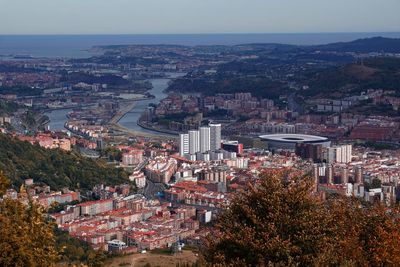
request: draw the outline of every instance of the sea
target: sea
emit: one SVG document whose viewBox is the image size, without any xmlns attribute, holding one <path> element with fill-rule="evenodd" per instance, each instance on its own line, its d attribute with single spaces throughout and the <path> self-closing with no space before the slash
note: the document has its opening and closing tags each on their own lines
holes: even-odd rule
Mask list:
<svg viewBox="0 0 400 267">
<path fill-rule="evenodd" d="M 306 45 L 327 44 L 327 43 L 352 41 L 356 39 L 374 37 L 378 36 L 392 38 L 400 38 L 400 32 L 370 32 L 366 33 L 295 33 L 289 34 L 285 33 L 245 34 L 150 34 L 116 35 L 0 35 L 0 60 L 14 56 L 29 56 L 37 58 L 85 58 L 93 55 L 90 50 L 93 46 L 106 45 L 152 44 L 166 44 L 187 45 L 191 46 L 200 45 L 231 45 L 255 43 L 278 43 L 283 44 Z"/>
</svg>

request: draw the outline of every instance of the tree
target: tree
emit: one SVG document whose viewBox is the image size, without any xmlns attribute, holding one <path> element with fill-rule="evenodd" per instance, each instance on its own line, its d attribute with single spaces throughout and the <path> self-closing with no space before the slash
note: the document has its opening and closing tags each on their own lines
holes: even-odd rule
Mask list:
<svg viewBox="0 0 400 267">
<path fill-rule="evenodd" d="M 60 254 L 60 261 L 63 263 L 74 266 L 80 265 L 78 266 L 89 266 L 91 267 L 104 266 L 104 263 L 108 255 L 104 251 L 100 250 L 95 250 L 86 242 L 70 236 L 68 232 L 55 228 L 56 243 L 57 247 L 62 249 L 59 254 Z"/>
<path fill-rule="evenodd" d="M 0 202 L 0 266 L 50 266 L 54 265 L 58 258 L 58 253 L 55 246 L 55 242 L 53 234 L 53 224 L 45 220 L 42 208 L 36 204 L 30 201 L 27 205 L 20 201 L 7 198 L 3 198 Z M 1 171 L 0 174 L 0 197 L 2 197 L 5 191 L 4 188 L 9 183 Z"/>
<path fill-rule="evenodd" d="M 92 189 L 94 185 L 99 184 L 120 184 L 128 181 L 128 173 L 122 169 L 110 166 L 103 160 L 97 160 L 86 158 L 78 153 L 72 152 L 66 152 L 59 149 L 46 149 L 37 145 L 33 145 L 28 142 L 23 142 L 17 139 L 4 134 L 0 134 L 0 168 L 11 181 L 13 186 L 18 187 L 28 178 L 32 178 L 37 183 L 43 183 L 50 186 L 54 190 L 60 190 L 65 187 L 74 190 L 78 188 L 84 192 Z"/>
<path fill-rule="evenodd" d="M 122 160 L 122 151 L 119 150 L 113 147 L 108 147 L 106 148 L 100 152 L 101 156 L 105 157 L 109 160 L 114 161 L 118 161 L 118 162 Z"/>
<path fill-rule="evenodd" d="M 1 170 L 0 171 L 0 197 L 3 196 L 6 191 L 9 187 L 10 185 L 10 181 L 6 178 Z"/>
<path fill-rule="evenodd" d="M 373 178 L 375 179 L 372 179 L 371 185 L 371 189 L 380 188 L 381 188 L 381 180 L 377 178 Z"/>
<path fill-rule="evenodd" d="M 310 178 L 279 171 L 262 175 L 259 183 L 254 186 L 249 186 L 248 190 L 237 195 L 221 216 L 216 226 L 216 230 L 207 241 L 202 256 L 206 264 L 213 266 L 265 266 L 269 265 L 284 266 L 392 266 L 400 265 L 400 224 L 397 218 L 400 214 L 396 207 L 387 212 L 382 206 L 363 207 L 358 200 L 336 196 L 324 202 L 317 199 L 312 192 L 312 183 Z"/>
</svg>

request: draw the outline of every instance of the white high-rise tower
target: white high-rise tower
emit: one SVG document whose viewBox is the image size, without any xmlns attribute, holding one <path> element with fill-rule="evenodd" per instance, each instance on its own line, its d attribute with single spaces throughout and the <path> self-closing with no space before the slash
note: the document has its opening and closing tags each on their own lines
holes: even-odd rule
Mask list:
<svg viewBox="0 0 400 267">
<path fill-rule="evenodd" d="M 210 150 L 215 151 L 215 150 L 219 150 L 221 147 L 221 124 L 217 124 L 211 123 L 209 124 L 210 130 Z"/>
<path fill-rule="evenodd" d="M 192 130 L 188 132 L 189 136 L 189 153 L 191 154 L 195 154 L 200 151 L 200 140 L 199 131 L 197 130 Z"/>
<path fill-rule="evenodd" d="M 210 151 L 210 127 L 200 127 L 199 132 L 200 130 L 200 152 L 202 153 L 206 153 L 204 152 Z"/>
<path fill-rule="evenodd" d="M 189 134 L 180 134 L 179 137 L 180 142 L 178 143 L 180 144 L 179 148 L 180 156 L 184 156 L 184 155 L 189 153 Z"/>
</svg>

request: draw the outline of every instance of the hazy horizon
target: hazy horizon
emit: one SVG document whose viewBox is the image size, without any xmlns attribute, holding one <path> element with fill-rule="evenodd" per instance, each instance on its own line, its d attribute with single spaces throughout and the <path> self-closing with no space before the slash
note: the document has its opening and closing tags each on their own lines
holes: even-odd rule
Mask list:
<svg viewBox="0 0 400 267">
<path fill-rule="evenodd" d="M 42 35 L 89 34 L 93 35 L 102 34 L 194 34 L 271 33 L 313 33 L 396 32 L 400 31 L 400 17 L 397 12 L 400 8 L 400 1 L 396 0 L 354 0 L 350 2 L 345 0 L 339 0 L 332 2 L 325 0 L 318 1 L 312 0 L 288 0 L 284 1 L 268 0 L 157 0 L 117 0 L 113 1 L 97 0 L 71 0 L 67 1 L 47 0 L 0 0 L 0 35 Z"/>
<path fill-rule="evenodd" d="M 328 32 L 267 32 L 218 32 L 212 33 L 206 32 L 190 33 L 192 32 L 182 33 L 176 33 L 172 32 L 164 33 L 0 33 L 0 36 L 53 36 L 88 36 L 92 35 L 97 36 L 103 36 L 116 35 L 120 36 L 129 35 L 302 35 L 307 34 L 311 35 L 316 34 L 316 35 L 321 34 L 399 34 L 400 30 L 396 31 L 362 31 L 334 32 L 336 31 Z"/>
<path fill-rule="evenodd" d="M 24 54 L 36 57 L 68 57 L 81 58 L 93 56 L 89 51 L 92 46 L 107 45 L 185 45 L 189 46 L 204 45 L 235 45 L 255 43 L 275 43 L 291 45 L 317 45 L 340 42 L 349 42 L 354 40 L 375 37 L 379 36 L 389 38 L 400 38 L 400 32 L 393 33 L 311 33 L 275 34 L 253 34 L 249 33 L 245 34 L 137 34 L 129 34 L 125 35 L 115 34 L 88 35 L 84 34 L 76 35 L 0 35 L 0 55 Z"/>
</svg>

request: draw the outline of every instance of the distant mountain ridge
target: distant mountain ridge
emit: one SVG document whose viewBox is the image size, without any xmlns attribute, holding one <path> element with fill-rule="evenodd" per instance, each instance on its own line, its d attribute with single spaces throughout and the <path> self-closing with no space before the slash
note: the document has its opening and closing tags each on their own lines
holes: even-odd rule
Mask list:
<svg viewBox="0 0 400 267">
<path fill-rule="evenodd" d="M 325 45 L 312 46 L 313 49 L 317 49 L 323 51 L 351 52 L 364 53 L 382 52 L 389 53 L 400 53 L 400 38 L 393 38 L 375 37 L 370 38 L 360 39 L 350 42 L 345 42 L 333 43 Z"/>
<path fill-rule="evenodd" d="M 208 47 L 233 48 L 246 47 L 250 47 L 257 50 L 272 50 L 276 49 L 281 50 L 286 50 L 286 51 L 303 49 L 307 51 L 311 50 L 344 52 L 365 53 L 381 52 L 390 53 L 400 53 L 400 38 L 390 38 L 378 36 L 375 37 L 359 39 L 348 42 L 339 42 L 320 45 L 297 45 L 281 43 L 246 43 L 235 45 L 196 45 L 192 47 L 199 49 L 204 49 Z M 92 48 L 103 49 L 119 49 L 129 47 L 135 47 L 156 46 L 174 48 L 190 47 L 186 45 L 156 44 L 145 45 L 141 44 L 128 44 L 126 45 L 101 45 L 95 46 Z"/>
<path fill-rule="evenodd" d="M 296 45 L 283 44 L 275 43 L 257 43 L 237 45 L 237 47 L 246 46 L 262 49 L 280 49 L 278 50 L 287 49 L 285 50 L 303 49 L 307 51 L 313 50 L 326 51 L 346 52 L 363 53 L 383 52 L 388 53 L 400 53 L 400 38 L 389 38 L 377 36 L 377 37 L 358 39 L 353 41 L 347 42 L 339 42 L 320 45 L 308 45 L 310 46 Z"/>
</svg>

